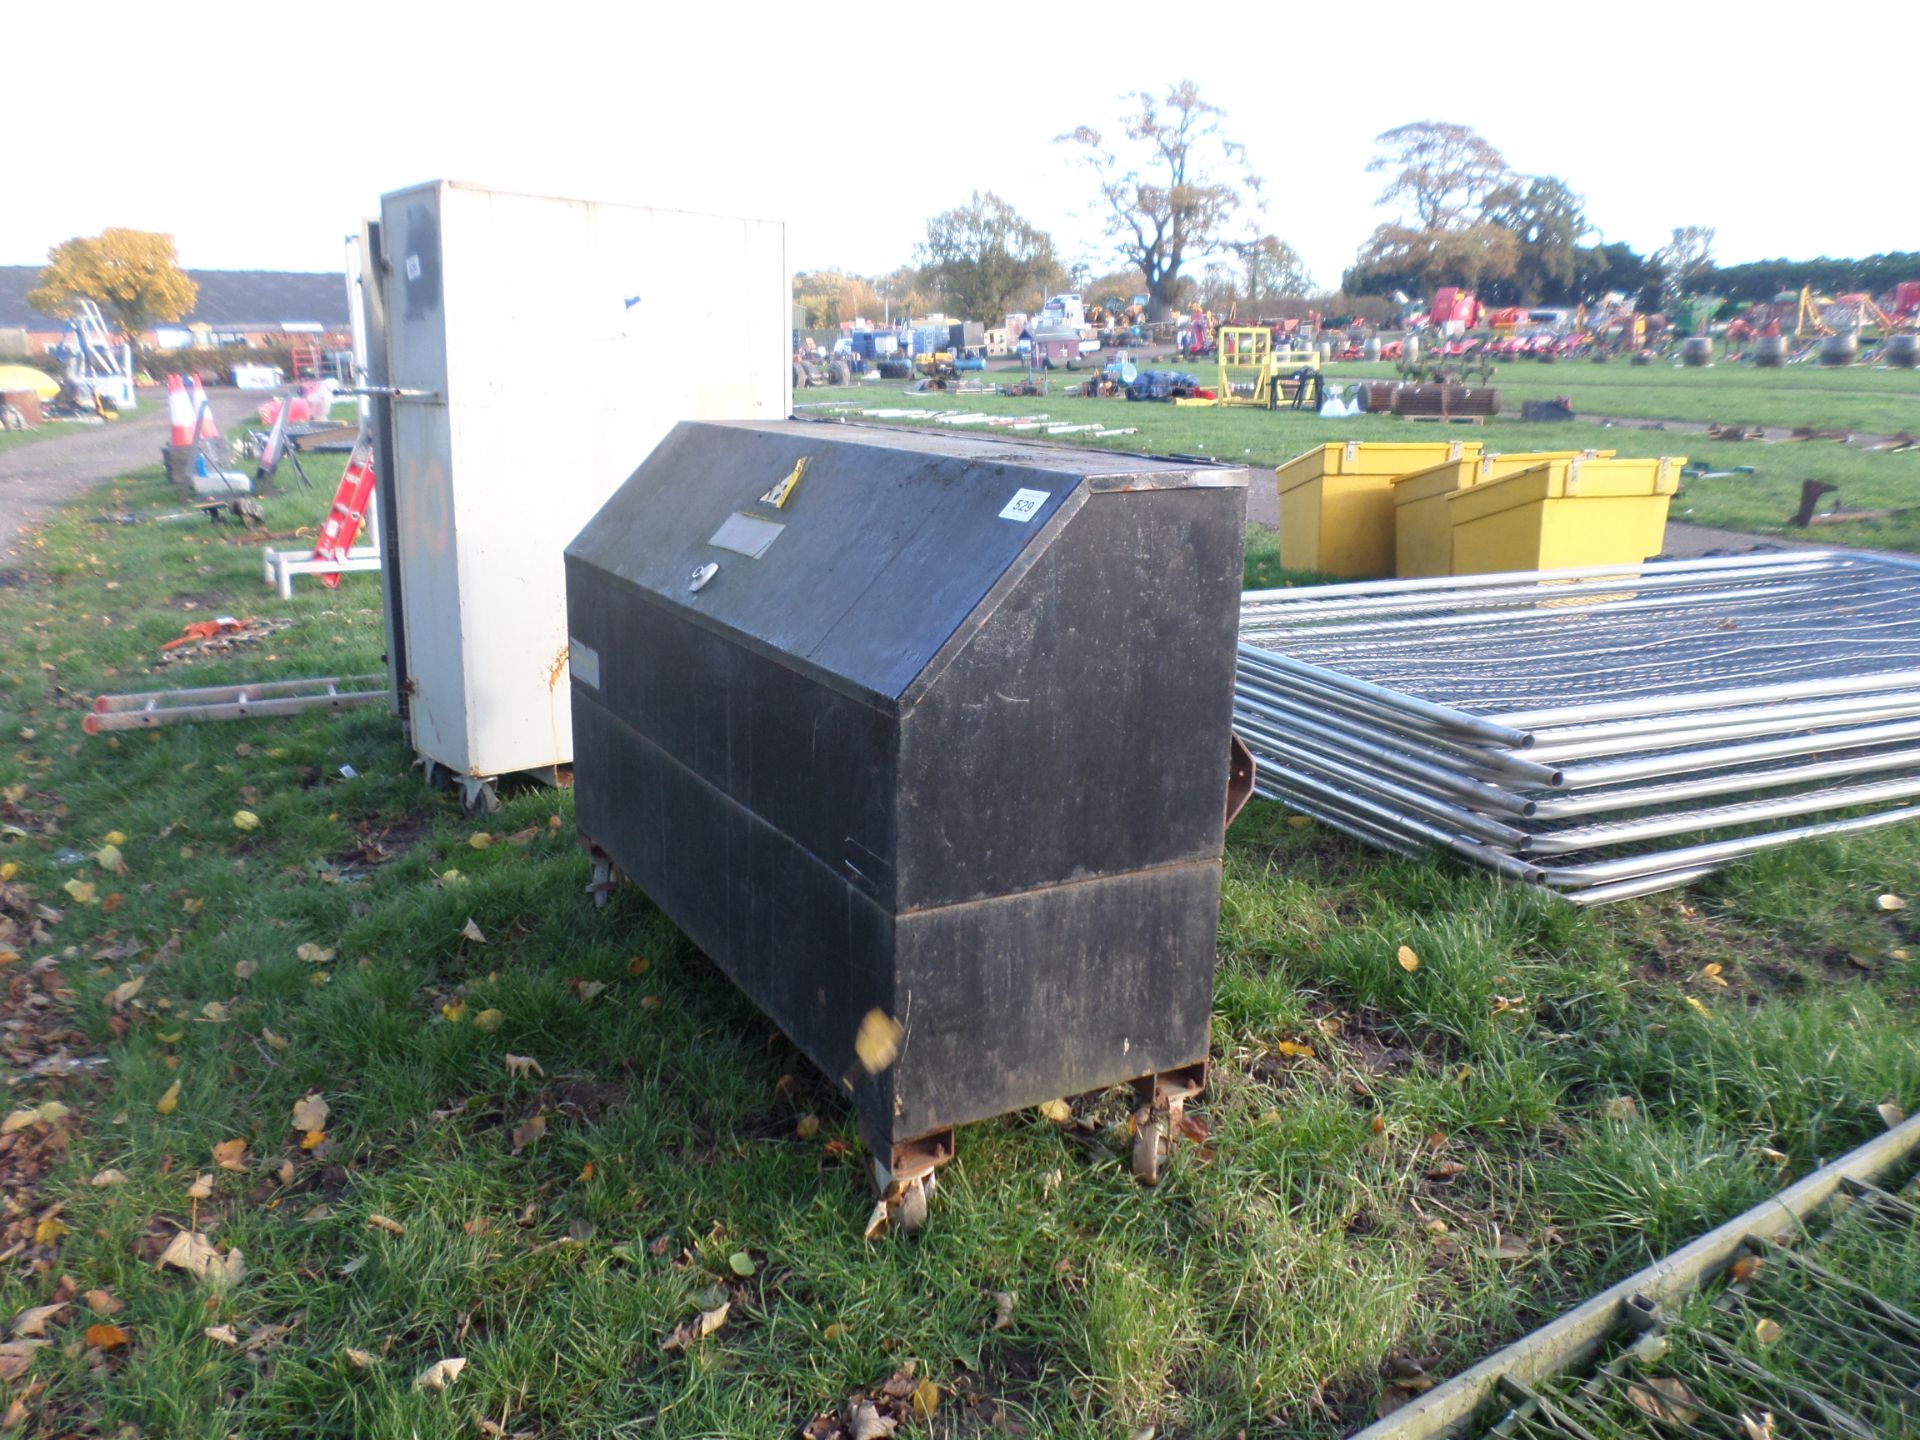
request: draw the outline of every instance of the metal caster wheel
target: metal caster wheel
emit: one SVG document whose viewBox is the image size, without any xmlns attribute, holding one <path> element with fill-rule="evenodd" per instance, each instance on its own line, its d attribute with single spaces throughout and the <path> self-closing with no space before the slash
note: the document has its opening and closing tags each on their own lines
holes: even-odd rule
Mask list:
<svg viewBox="0 0 1920 1440">
<path fill-rule="evenodd" d="M 1144 1108 L 1133 1117 L 1132 1172 L 1136 1180 L 1150 1188 L 1158 1185 L 1171 1150 L 1171 1121 L 1164 1112 L 1157 1114 L 1150 1108 Z"/>
<path fill-rule="evenodd" d="M 589 889 L 594 907 L 599 910 L 606 906 L 615 883 L 613 866 L 610 860 L 596 860 L 591 863 L 591 879 Z"/>
<path fill-rule="evenodd" d="M 869 1239 L 883 1228 L 902 1235 L 919 1233 L 928 1223 L 932 1196 L 937 1188 L 937 1178 L 933 1170 L 905 1179 L 890 1177 L 883 1163 L 876 1158 L 869 1161 L 869 1176 L 878 1197 L 864 1231 Z"/>
<path fill-rule="evenodd" d="M 494 783 L 490 780 L 461 776 L 460 783 L 462 808 L 469 815 L 492 814 L 502 808 Z"/>
</svg>

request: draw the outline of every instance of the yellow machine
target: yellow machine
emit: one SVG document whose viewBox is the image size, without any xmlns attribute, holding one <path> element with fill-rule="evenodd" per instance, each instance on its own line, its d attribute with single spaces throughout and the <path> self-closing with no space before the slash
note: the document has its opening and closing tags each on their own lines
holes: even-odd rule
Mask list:
<svg viewBox="0 0 1920 1440">
<path fill-rule="evenodd" d="M 1282 375 L 1283 368 L 1288 375 L 1302 367 L 1318 370 L 1320 363 L 1319 351 L 1276 350 L 1270 328 L 1230 326 L 1221 327 L 1216 335 L 1219 370 L 1217 392 L 1219 405 L 1244 405 L 1274 409 L 1293 399 Z"/>
</svg>

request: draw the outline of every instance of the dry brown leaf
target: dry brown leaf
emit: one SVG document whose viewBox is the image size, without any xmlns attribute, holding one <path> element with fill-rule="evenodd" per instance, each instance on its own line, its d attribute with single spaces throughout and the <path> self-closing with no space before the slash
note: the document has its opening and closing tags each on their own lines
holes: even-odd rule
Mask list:
<svg viewBox="0 0 1920 1440">
<path fill-rule="evenodd" d="M 182 1082 L 176 1078 L 173 1082 L 156 1102 L 155 1107 L 156 1112 L 161 1115 L 170 1115 L 177 1110 Z"/>
<path fill-rule="evenodd" d="M 209 1172 L 198 1175 L 186 1191 L 188 1197 L 195 1200 L 206 1199 L 211 1196 L 213 1188 L 213 1175 Z"/>
<path fill-rule="evenodd" d="M 1775 1440 L 1774 1415 L 1772 1411 L 1762 1411 L 1758 1417 L 1743 1411 L 1740 1417 L 1743 1430 L 1748 1440 Z"/>
<path fill-rule="evenodd" d="M 1605 1117 L 1612 1120 L 1624 1122 L 1636 1118 L 1638 1113 L 1637 1101 L 1633 1095 L 1621 1095 L 1610 1098 L 1602 1107 Z"/>
<path fill-rule="evenodd" d="M 462 939 L 479 944 L 486 943 L 484 934 L 472 917 L 468 917 L 460 933 Z"/>
<path fill-rule="evenodd" d="M 1396 958 L 1399 967 L 1408 973 L 1416 972 L 1420 965 L 1420 958 L 1412 948 L 1404 944 L 1398 947 Z"/>
<path fill-rule="evenodd" d="M 176 1234 L 158 1260 L 160 1267 L 171 1266 L 180 1269 L 197 1279 L 221 1289 L 231 1287 L 244 1276 L 244 1259 L 239 1249 L 231 1249 L 223 1257 L 206 1235 L 191 1231 L 182 1231 Z"/>
<path fill-rule="evenodd" d="M 1761 1272 L 1764 1263 L 1761 1256 L 1746 1252 L 1734 1260 L 1729 1268 L 1729 1275 L 1732 1282 L 1736 1284 L 1746 1283 L 1754 1278 Z"/>
<path fill-rule="evenodd" d="M 505 1067 L 509 1076 L 532 1074 L 544 1077 L 544 1069 L 537 1060 L 531 1057 L 509 1054 L 504 1057 Z"/>
<path fill-rule="evenodd" d="M 50 1245 L 71 1232 L 70 1227 L 56 1215 L 48 1215 L 39 1220 L 34 1229 L 34 1240 L 36 1244 Z"/>
<path fill-rule="evenodd" d="M 68 1302 L 64 1301 L 30 1308 L 20 1313 L 14 1321 L 13 1332 L 16 1337 L 38 1337 L 46 1335 L 46 1325 L 68 1307 Z"/>
<path fill-rule="evenodd" d="M 242 1138 L 235 1138 L 214 1144 L 211 1153 L 217 1167 L 231 1171 L 245 1171 L 244 1159 L 248 1143 Z"/>
<path fill-rule="evenodd" d="M 1488 1252 L 1492 1258 L 1503 1260 L 1515 1260 L 1527 1258 L 1532 1252 L 1525 1241 L 1516 1238 L 1500 1236 L 1496 1233 L 1496 1242 Z"/>
<path fill-rule="evenodd" d="M 855 1052 L 861 1066 L 870 1074 L 879 1073 L 891 1065 L 896 1057 L 904 1031 L 898 1022 L 881 1009 L 875 1007 L 863 1017 L 856 1033 L 854 1044 Z"/>
<path fill-rule="evenodd" d="M 699 1312 L 695 1317 L 681 1323 L 662 1343 L 661 1350 L 670 1352 L 685 1349 L 694 1342 L 715 1332 L 725 1323 L 730 1309 L 730 1302 L 724 1300 L 719 1306 Z"/>
<path fill-rule="evenodd" d="M 940 1398 L 939 1388 L 932 1380 L 923 1378 L 915 1386 L 911 1400 L 911 1411 L 914 1419 L 924 1422 L 930 1419 L 938 1409 Z"/>
<path fill-rule="evenodd" d="M 251 959 L 245 959 L 234 963 L 233 972 L 237 978 L 244 980 L 250 979 L 258 973 L 258 962 Z"/>
<path fill-rule="evenodd" d="M 808 1113 L 801 1116 L 796 1124 L 796 1135 L 803 1140 L 812 1140 L 819 1134 L 821 1123 L 817 1115 Z"/>
<path fill-rule="evenodd" d="M 435 1362 L 424 1370 L 414 1381 L 415 1388 L 433 1392 L 443 1391 L 456 1381 L 468 1362 L 462 1357 L 449 1357 Z"/>
<path fill-rule="evenodd" d="M 124 1172 L 117 1169 L 109 1168 L 97 1172 L 91 1179 L 89 1183 L 92 1187 L 103 1188 L 127 1183 L 128 1179 Z"/>
<path fill-rule="evenodd" d="M 318 1091 L 314 1091 L 295 1102 L 292 1108 L 291 1127 L 305 1132 L 324 1130 L 331 1108 Z"/>
<path fill-rule="evenodd" d="M 52 1125 L 65 1118 L 71 1113 L 67 1106 L 57 1101 L 48 1101 L 36 1106 L 12 1111 L 0 1125 L 0 1134 L 11 1134 L 35 1124 Z"/>
<path fill-rule="evenodd" d="M 1763 1317 L 1756 1322 L 1754 1329 L 1755 1339 L 1762 1345 L 1773 1345 L 1784 1335 L 1783 1327 L 1770 1318 Z"/>
<path fill-rule="evenodd" d="M 85 1333 L 86 1344 L 90 1347 L 103 1350 L 118 1348 L 127 1344 L 129 1336 L 127 1331 L 116 1325 L 105 1323 L 96 1323 L 89 1326 Z"/>
<path fill-rule="evenodd" d="M 544 1114 L 536 1114 L 510 1131 L 511 1153 L 517 1155 L 542 1138 L 546 1134 L 547 1123 Z"/>
<path fill-rule="evenodd" d="M 888 1416 L 882 1415 L 872 1401 L 862 1401 L 853 1407 L 849 1424 L 849 1440 L 889 1440 L 894 1435 L 898 1421 Z"/>
<path fill-rule="evenodd" d="M 376 1213 L 368 1215 L 367 1222 L 368 1227 L 380 1230 L 395 1236 L 402 1236 L 406 1232 L 403 1223 L 381 1214 Z"/>
<path fill-rule="evenodd" d="M 1453 1179 L 1466 1172 L 1467 1166 L 1462 1162 L 1451 1158 L 1437 1163 L 1426 1172 L 1427 1178 L 1431 1180 L 1442 1181 Z"/>
<path fill-rule="evenodd" d="M 1667 1417 L 1680 1425 L 1690 1425 L 1699 1418 L 1697 1403 L 1686 1385 L 1675 1377 L 1654 1377 L 1646 1380 L 1645 1385 L 1657 1395 Z"/>
<path fill-rule="evenodd" d="M 146 983 L 146 977 L 142 975 L 130 979 L 115 987 L 109 994 L 108 998 L 111 1007 L 117 1010 L 123 1007 L 139 993 Z"/>
<path fill-rule="evenodd" d="M 364 1370 L 374 1368 L 378 1363 L 378 1358 L 372 1352 L 352 1347 L 345 1347 L 342 1352 L 345 1359 L 356 1369 Z"/>
<path fill-rule="evenodd" d="M 230 1323 L 221 1325 L 204 1327 L 202 1333 L 205 1338 L 230 1347 L 237 1347 L 239 1343 L 238 1335 Z"/>
<path fill-rule="evenodd" d="M 0 1343 L 0 1381 L 11 1382 L 20 1378 L 27 1370 L 35 1353 L 49 1344 L 46 1340 L 32 1339 Z"/>
<path fill-rule="evenodd" d="M 1877 1112 L 1887 1127 L 1891 1129 L 1896 1127 L 1903 1123 L 1906 1117 L 1900 1106 L 1887 1101 L 1877 1106 Z"/>
<path fill-rule="evenodd" d="M 1012 1328 L 1015 1298 L 1011 1292 L 995 1292 L 996 1315 L 992 1327 L 995 1332 Z"/>
<path fill-rule="evenodd" d="M 1053 1099 L 1041 1103 L 1036 1108 L 1041 1117 L 1055 1124 L 1068 1124 L 1072 1119 L 1072 1109 L 1065 1099 Z"/>
<path fill-rule="evenodd" d="M 124 1304 L 105 1289 L 94 1289 L 86 1292 L 83 1298 L 88 1307 L 96 1314 L 109 1317 L 118 1313 L 125 1308 Z"/>
</svg>

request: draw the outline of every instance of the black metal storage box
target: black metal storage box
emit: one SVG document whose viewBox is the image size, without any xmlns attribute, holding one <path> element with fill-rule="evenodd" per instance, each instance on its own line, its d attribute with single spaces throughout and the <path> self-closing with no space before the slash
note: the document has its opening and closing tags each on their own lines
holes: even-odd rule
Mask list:
<svg viewBox="0 0 1920 1440">
<path fill-rule="evenodd" d="M 968 1120 L 1205 1061 L 1214 963 L 1247 472 L 955 434 L 784 423 L 679 424 L 566 552 L 577 819 L 583 837 L 637 884 L 830 1076 L 850 1079 L 865 1139 L 879 1156 Z M 896 1060 L 873 1075 L 856 1061 L 855 1032 L 876 1008 L 901 1026 Z"/>
</svg>

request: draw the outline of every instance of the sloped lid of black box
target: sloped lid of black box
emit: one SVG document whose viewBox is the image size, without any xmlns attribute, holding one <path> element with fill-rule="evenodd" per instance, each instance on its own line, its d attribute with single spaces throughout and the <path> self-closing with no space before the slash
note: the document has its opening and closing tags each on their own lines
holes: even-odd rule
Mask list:
<svg viewBox="0 0 1920 1440">
<path fill-rule="evenodd" d="M 619 578 L 710 627 L 736 635 L 752 648 L 798 662 L 885 701 L 897 701 L 1026 551 L 1041 548 L 1089 495 L 1115 491 L 1245 487 L 1246 471 L 951 433 L 846 427 L 791 422 L 680 423 L 569 546 L 568 557 Z M 781 488 L 804 459 L 805 467 L 781 500 Z"/>
</svg>

